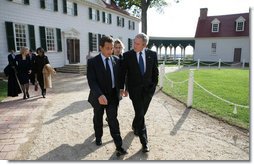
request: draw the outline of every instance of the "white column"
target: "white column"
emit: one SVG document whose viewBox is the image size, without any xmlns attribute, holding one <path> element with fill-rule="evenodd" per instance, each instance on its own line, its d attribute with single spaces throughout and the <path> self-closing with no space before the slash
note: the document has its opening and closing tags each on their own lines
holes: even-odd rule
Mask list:
<svg viewBox="0 0 254 165">
<path fill-rule="evenodd" d="M 200 66 L 200 59 L 198 59 L 197 68 L 198 70 Z"/>
<path fill-rule="evenodd" d="M 222 68 L 221 67 L 221 59 L 219 59 L 218 69 Z"/>
</svg>

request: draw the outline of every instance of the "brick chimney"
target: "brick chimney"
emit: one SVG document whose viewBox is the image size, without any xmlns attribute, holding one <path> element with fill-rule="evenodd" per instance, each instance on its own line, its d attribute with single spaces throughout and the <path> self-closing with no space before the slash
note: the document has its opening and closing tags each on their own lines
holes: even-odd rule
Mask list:
<svg viewBox="0 0 254 165">
<path fill-rule="evenodd" d="M 208 9 L 206 8 L 201 8 L 200 11 L 200 15 L 199 19 L 206 19 L 207 17 Z"/>
</svg>

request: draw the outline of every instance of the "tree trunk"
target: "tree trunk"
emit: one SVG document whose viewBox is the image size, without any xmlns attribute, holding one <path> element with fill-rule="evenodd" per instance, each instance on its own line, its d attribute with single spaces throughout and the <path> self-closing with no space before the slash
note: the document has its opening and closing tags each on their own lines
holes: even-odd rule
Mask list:
<svg viewBox="0 0 254 165">
<path fill-rule="evenodd" d="M 142 16 L 141 14 L 142 27 L 141 25 L 142 31 L 143 33 L 147 34 L 147 11 L 150 4 L 150 0 L 145 1 L 147 0 L 142 0 L 141 4 Z"/>
</svg>

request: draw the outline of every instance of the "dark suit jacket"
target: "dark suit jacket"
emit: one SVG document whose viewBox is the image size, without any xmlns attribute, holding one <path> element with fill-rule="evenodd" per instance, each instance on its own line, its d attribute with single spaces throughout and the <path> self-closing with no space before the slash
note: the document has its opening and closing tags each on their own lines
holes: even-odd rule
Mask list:
<svg viewBox="0 0 254 165">
<path fill-rule="evenodd" d="M 121 64 L 120 83 L 120 89 L 124 89 L 124 84 L 127 83 L 130 98 L 132 99 L 137 93 L 141 91 L 153 94 L 155 90 L 156 86 L 158 82 L 158 73 L 159 75 L 158 68 L 157 53 L 148 49 L 145 50 L 146 62 L 146 71 L 142 77 L 137 59 L 136 52 L 133 50 L 128 51 L 123 54 L 123 60 Z M 126 78 L 125 78 L 127 74 L 127 82 L 125 82 Z"/>
<path fill-rule="evenodd" d="M 99 107 L 100 105 L 98 101 L 99 96 L 104 95 L 107 97 L 109 92 L 108 89 L 107 84 L 105 80 L 107 79 L 106 76 L 106 72 L 105 67 L 100 54 L 94 57 L 95 58 L 88 59 L 87 66 L 87 76 L 88 82 L 90 89 L 90 91 L 88 99 L 89 103 L 94 107 Z M 119 68 L 119 60 L 117 57 L 111 56 L 112 63 L 114 75 L 114 79 L 116 91 L 116 93 L 119 103 L 120 98 L 119 85 L 119 72 L 118 74 Z"/>
</svg>

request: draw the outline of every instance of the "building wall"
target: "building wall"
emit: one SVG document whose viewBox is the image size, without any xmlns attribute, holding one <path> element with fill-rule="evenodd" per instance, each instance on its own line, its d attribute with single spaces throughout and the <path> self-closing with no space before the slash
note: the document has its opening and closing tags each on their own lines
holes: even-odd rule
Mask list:
<svg viewBox="0 0 254 165">
<path fill-rule="evenodd" d="M 140 20 L 136 18 L 120 13 L 110 9 L 106 8 L 102 2 L 96 4 L 97 1 L 80 1 L 70 0 L 68 1 L 77 3 L 78 16 L 74 16 L 68 15 L 63 13 L 63 0 L 58 0 L 58 10 L 57 12 L 45 10 L 40 8 L 40 0 L 31 0 L 29 5 L 20 4 L 6 0 L 1 0 L 0 3 L 0 70 L 1 73 L 7 64 L 8 47 L 7 43 L 5 23 L 6 21 L 15 23 L 24 24 L 34 25 L 35 34 L 36 48 L 41 46 L 39 30 L 39 26 L 43 26 L 53 28 L 57 28 L 61 29 L 62 51 L 60 52 L 45 52 L 49 59 L 53 67 L 60 67 L 68 63 L 67 56 L 66 37 L 71 38 L 76 38 L 80 40 L 80 64 L 86 64 L 87 58 L 88 53 L 89 55 L 89 32 L 99 34 L 110 35 L 116 38 L 120 37 L 125 45 L 127 51 L 128 48 L 128 38 L 133 39 L 135 35 L 139 32 L 139 28 Z M 100 11 L 100 21 L 93 21 L 89 19 L 89 7 Z M 112 14 L 112 24 L 106 24 L 102 22 L 102 11 Z M 117 16 L 123 17 L 125 20 L 125 27 L 118 27 L 116 21 Z M 128 20 L 135 21 L 135 30 L 130 30 L 128 27 Z M 92 56 L 97 54 L 100 52 L 90 52 Z M 71 32 L 71 35 L 67 35 L 66 32 Z"/>
<path fill-rule="evenodd" d="M 218 61 L 220 58 L 222 62 L 233 62 L 234 60 L 234 49 L 236 48 L 240 48 L 242 49 L 241 56 L 241 63 L 244 59 L 246 63 L 250 61 L 250 41 L 249 37 L 231 37 L 229 38 L 197 38 L 195 39 L 195 43 L 194 60 L 198 60 L 199 59 L 202 61 Z M 212 56 L 212 52 L 211 47 L 212 43 L 216 43 L 216 54 Z"/>
</svg>

